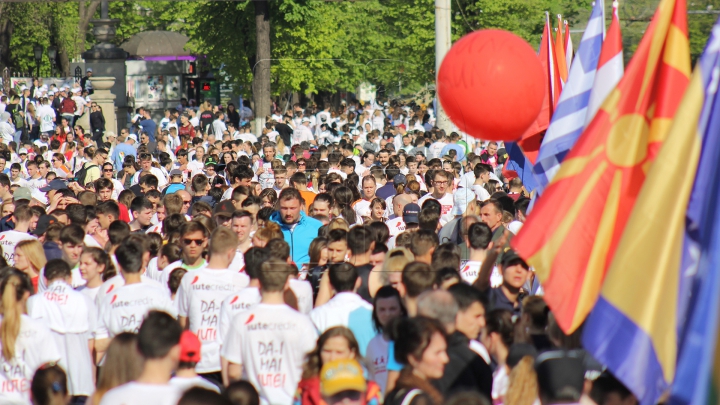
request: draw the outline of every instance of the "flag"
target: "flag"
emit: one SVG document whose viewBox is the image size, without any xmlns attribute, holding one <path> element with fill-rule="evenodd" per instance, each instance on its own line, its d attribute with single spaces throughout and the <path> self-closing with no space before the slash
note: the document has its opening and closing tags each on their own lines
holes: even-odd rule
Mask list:
<svg viewBox="0 0 720 405">
<path fill-rule="evenodd" d="M 618 2 L 614 0 L 612 20 L 602 47 L 596 75 L 588 106 L 588 113 L 586 121 L 588 125 L 606 98 L 619 82 L 623 75 L 623 53 L 621 32 L 618 13 Z"/>
<path fill-rule="evenodd" d="M 720 174 L 717 163 L 720 158 L 720 105 L 716 72 L 720 69 L 720 20 L 715 25 L 705 50 L 698 63 L 683 105 L 692 97 L 703 99 L 702 108 L 693 111 L 697 117 L 687 117 L 688 121 L 681 121 L 686 130 L 683 134 L 688 140 L 701 135 L 701 153 L 684 221 L 685 227 L 682 257 L 680 267 L 677 320 L 679 354 L 676 374 L 671 391 L 670 404 L 677 405 L 716 403 L 716 399 L 710 400 L 710 392 L 717 393 L 720 386 L 718 382 L 719 371 L 717 367 L 720 354 L 718 347 L 718 322 L 720 303 L 720 213 L 717 206 L 720 201 Z M 694 118 L 699 120 L 697 127 L 684 125 Z M 686 165 L 681 170 L 693 167 Z M 684 163 L 693 163 L 684 159 Z"/>
<path fill-rule="evenodd" d="M 566 44 L 563 33 L 563 22 L 562 18 L 560 14 L 557 14 L 558 22 L 555 46 L 555 55 L 557 63 L 557 68 L 560 76 L 561 84 L 564 86 L 568 79 L 568 69 L 566 61 L 566 50 L 565 46 Z"/>
<path fill-rule="evenodd" d="M 720 106 L 717 94 L 718 78 L 717 73 L 720 69 L 720 26 L 716 23 L 709 44 L 700 60 L 655 163 L 650 168 L 607 274 L 599 299 L 586 322 L 583 338 L 584 347 L 606 366 L 634 392 L 642 404 L 653 405 L 672 383 L 672 404 L 708 404 L 708 388 L 714 364 L 720 299 L 720 212 L 720 170 L 717 165 L 720 154 Z M 694 287 L 684 293 L 680 284 L 689 280 Z M 682 302 L 686 297 L 691 301 L 689 306 Z"/>
<path fill-rule="evenodd" d="M 572 332 L 580 325 L 595 304 L 609 266 L 647 173 L 665 139 L 690 75 L 690 64 L 685 0 L 661 0 L 655 15 L 648 27 L 624 76 L 564 160 L 559 170 L 536 203 L 521 230 L 512 241 L 514 248 L 534 268 L 545 290 L 545 299 L 553 312 L 560 327 L 567 332 Z M 642 266 L 647 271 L 655 270 L 649 266 Z"/>
<path fill-rule="evenodd" d="M 505 142 L 505 148 L 508 155 L 508 159 L 503 169 L 506 170 L 511 170 L 517 172 L 518 176 L 522 181 L 526 189 L 529 192 L 537 188 L 537 183 L 532 172 L 532 165 L 517 144 L 513 142 Z"/>
<path fill-rule="evenodd" d="M 569 71 L 571 68 L 574 54 L 573 45 L 570 33 L 569 25 L 567 20 L 564 21 L 565 33 L 565 41 L 566 59 L 566 63 Z"/>
<path fill-rule="evenodd" d="M 533 163 L 538 153 L 542 139 L 549 124 L 556 105 L 556 97 L 559 98 L 561 87 L 556 72 L 556 66 L 553 48 L 552 28 L 550 22 L 549 15 L 546 11 L 546 22 L 540 46 L 539 55 L 540 60 L 545 76 L 546 93 L 540 113 L 533 124 L 531 125 L 517 142 L 520 145 L 528 159 Z"/>
<path fill-rule="evenodd" d="M 603 17 L 603 2 L 599 1 L 594 4 L 585 32 L 579 46 L 575 62 L 572 66 L 568 81 L 561 95 L 560 101 L 544 138 L 534 165 L 533 170 L 537 184 L 536 195 L 541 195 L 559 168 L 561 163 L 582 132 L 585 126 L 587 106 L 594 79 L 603 41 L 604 22 Z"/>
</svg>

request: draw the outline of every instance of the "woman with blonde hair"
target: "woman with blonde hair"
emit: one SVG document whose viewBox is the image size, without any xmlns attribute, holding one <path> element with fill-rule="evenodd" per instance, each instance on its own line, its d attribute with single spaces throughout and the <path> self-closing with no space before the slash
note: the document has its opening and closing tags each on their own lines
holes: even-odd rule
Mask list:
<svg viewBox="0 0 720 405">
<path fill-rule="evenodd" d="M 509 382 L 504 404 L 507 405 L 532 405 L 538 398 L 538 392 L 537 375 L 534 366 L 534 358 L 531 356 L 524 356 L 512 369 L 509 375 Z"/>
<path fill-rule="evenodd" d="M 103 396 L 110 390 L 116 387 L 134 380 L 138 378 L 143 368 L 143 360 L 137 349 L 137 335 L 133 333 L 124 332 L 115 336 L 110 343 L 106 352 L 104 364 L 100 371 L 95 392 L 88 400 L 87 405 L 98 405 L 101 401 Z"/>
<path fill-rule="evenodd" d="M 0 381 L 13 381 L 13 385 L 17 387 L 30 387 L 35 371 L 44 364 L 60 361 L 60 354 L 49 329 L 42 322 L 35 320 L 24 314 L 27 301 L 32 292 L 32 284 L 27 274 L 13 268 L 6 268 L 0 274 L 1 307 L 2 317 L 0 321 L 0 343 L 2 347 L 2 356 L 0 360 Z M 30 389 L 0 390 L 0 404 L 31 403 Z"/>
<path fill-rule="evenodd" d="M 371 296 L 374 297 L 376 292 L 383 286 L 389 285 L 402 292 L 402 288 L 401 279 L 402 271 L 405 265 L 413 261 L 415 256 L 406 248 L 394 248 L 386 253 L 386 258 L 382 264 L 376 266 L 372 269 L 368 279 L 368 286 Z"/>
<path fill-rule="evenodd" d="M 329 232 L 336 229 L 341 229 L 347 231 L 349 231 L 350 228 L 347 221 L 343 218 L 337 217 L 335 218 L 334 218 L 328 223 L 327 228 L 327 232 Z"/>
<path fill-rule="evenodd" d="M 20 242 L 16 245 L 14 255 L 15 267 L 29 276 L 31 279 L 34 291 L 37 291 L 41 269 L 43 269 L 47 261 L 44 250 L 41 243 L 35 239 Z"/>
</svg>

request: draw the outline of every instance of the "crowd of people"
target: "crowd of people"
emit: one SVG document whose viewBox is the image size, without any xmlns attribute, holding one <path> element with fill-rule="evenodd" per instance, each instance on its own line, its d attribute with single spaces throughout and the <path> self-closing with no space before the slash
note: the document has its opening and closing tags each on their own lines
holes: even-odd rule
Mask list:
<svg viewBox="0 0 720 405">
<path fill-rule="evenodd" d="M 118 134 L 75 127 L 64 114 L 56 114 L 37 134 L 27 130 L 0 145 L 0 275 L 2 368 L 0 372 L 0 404 L 152 404 L 393 405 L 582 403 L 602 405 L 637 403 L 632 394 L 581 349 L 578 334 L 564 335 L 544 302 L 542 288 L 525 261 L 509 248 L 509 242 L 522 226 L 531 199 L 517 173 L 508 169 L 504 145 L 473 140 L 435 128 L 432 109 L 409 102 L 363 103 L 353 100 L 336 108 L 294 105 L 284 111 L 276 107 L 262 130 L 252 131 L 248 106 L 183 103 L 160 118 L 143 107 Z M 43 94 L 27 101 L 41 111 L 49 102 Z"/>
</svg>

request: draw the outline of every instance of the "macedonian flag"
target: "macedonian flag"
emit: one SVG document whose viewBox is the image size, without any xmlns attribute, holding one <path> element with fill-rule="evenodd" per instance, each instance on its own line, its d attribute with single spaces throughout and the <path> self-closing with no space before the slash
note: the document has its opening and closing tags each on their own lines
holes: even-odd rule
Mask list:
<svg viewBox="0 0 720 405">
<path fill-rule="evenodd" d="M 678 106 L 689 80 L 690 64 L 685 0 L 662 0 L 623 78 L 609 95 L 596 115 L 567 156 L 553 180 L 539 199 L 520 232 L 512 241 L 512 245 L 535 270 L 543 285 L 546 300 L 562 329 L 567 332 L 575 330 L 583 321 L 596 302 L 605 276 L 648 171 L 665 139 Z M 651 278 L 653 269 L 649 268 L 646 275 Z M 662 222 L 663 218 L 647 218 Z"/>
</svg>

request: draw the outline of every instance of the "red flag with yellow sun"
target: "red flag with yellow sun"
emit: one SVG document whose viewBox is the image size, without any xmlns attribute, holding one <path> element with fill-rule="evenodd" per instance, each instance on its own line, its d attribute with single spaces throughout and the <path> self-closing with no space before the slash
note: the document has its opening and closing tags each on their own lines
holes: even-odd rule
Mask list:
<svg viewBox="0 0 720 405">
<path fill-rule="evenodd" d="M 559 171 L 536 204 L 518 235 L 512 241 L 513 248 L 533 266 L 545 289 L 545 298 L 563 331 L 573 331 L 581 324 L 594 305 L 606 273 L 646 176 L 667 134 L 679 103 L 689 80 L 690 64 L 685 0 L 662 0 L 622 80 L 609 96 L 564 161 Z M 663 219 L 648 217 L 648 222 Z M 648 269 L 648 277 L 652 277 L 652 269 Z"/>
</svg>

